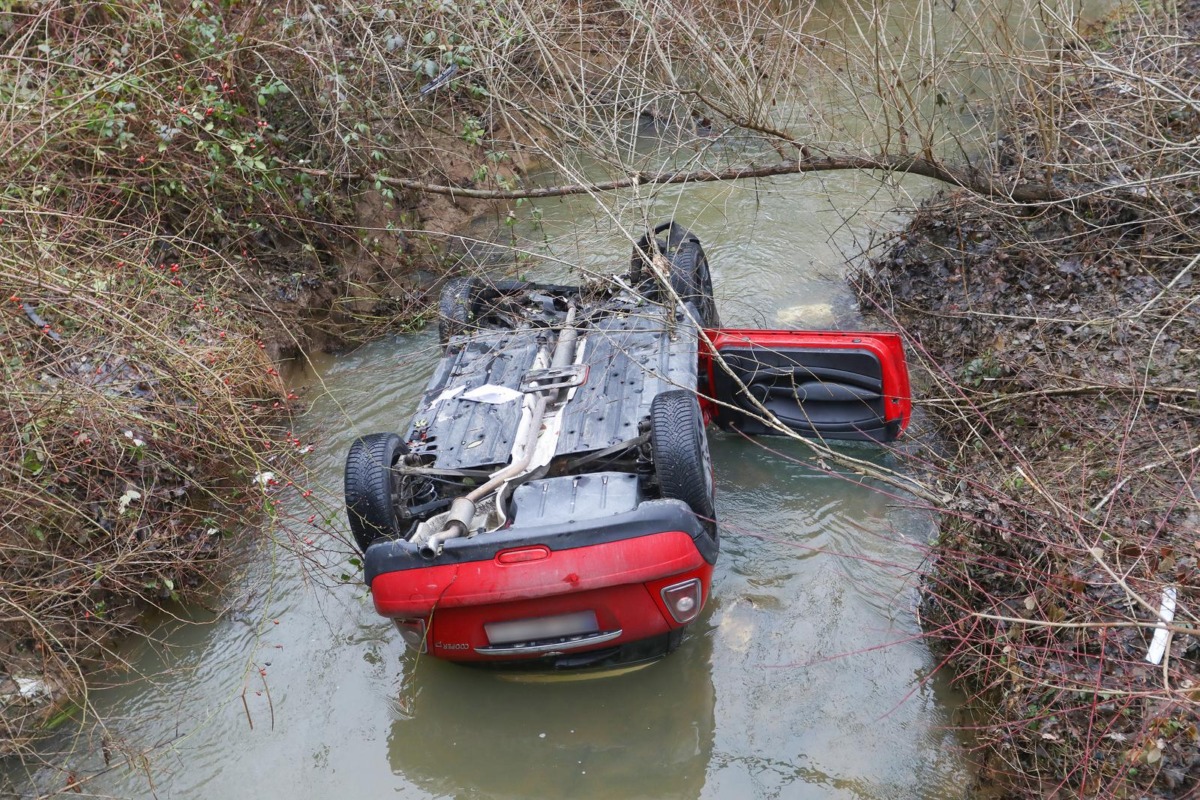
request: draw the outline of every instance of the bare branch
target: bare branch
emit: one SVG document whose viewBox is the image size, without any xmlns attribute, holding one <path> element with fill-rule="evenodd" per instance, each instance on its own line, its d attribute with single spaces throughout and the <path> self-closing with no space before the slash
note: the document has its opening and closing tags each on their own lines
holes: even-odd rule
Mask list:
<svg viewBox="0 0 1200 800">
<path fill-rule="evenodd" d="M 619 190 L 640 186 L 716 182 L 766 178 L 810 173 L 849 170 L 912 174 L 931 178 L 987 196 L 1020 204 L 1033 205 L 1065 201 L 1069 197 L 1054 186 L 1028 183 L 1009 187 L 998 179 L 967 169 L 956 168 L 922 157 L 910 156 L 835 156 L 813 158 L 762 166 L 752 164 L 720 170 L 702 169 L 687 171 L 634 172 L 624 178 L 592 183 L 576 183 L 508 190 L 475 188 L 432 183 L 374 173 L 339 172 L 285 164 L 284 168 L 312 176 L 373 181 L 387 186 L 426 193 L 481 200 L 506 201 L 559 197 Z"/>
</svg>

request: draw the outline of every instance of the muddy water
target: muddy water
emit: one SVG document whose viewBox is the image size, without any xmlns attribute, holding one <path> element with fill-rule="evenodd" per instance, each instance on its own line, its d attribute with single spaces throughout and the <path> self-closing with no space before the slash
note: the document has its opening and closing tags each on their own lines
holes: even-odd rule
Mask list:
<svg viewBox="0 0 1200 800">
<path fill-rule="evenodd" d="M 340 493 L 342 458 L 353 437 L 368 431 L 402 429 L 438 355 L 435 335 L 430 331 L 382 341 L 342 357 L 322 359 L 300 378 L 312 406 L 294 433 L 315 445 L 305 486 L 314 496 L 285 491 L 274 543 L 248 551 L 248 568 L 222 600 L 232 610 L 199 626 L 153 619 L 155 643 L 131 645 L 126 655 L 135 670 L 94 697 L 115 753 L 149 751 L 143 768 L 119 767 L 96 777 L 88 788 L 102 795 L 172 798 L 220 797 L 691 798 L 961 798 L 971 777 L 961 743 L 949 729 L 956 700 L 938 679 L 928 679 L 937 662 L 916 635 L 912 574 L 931 535 L 930 519 L 895 498 L 821 469 L 796 445 L 771 440 L 775 453 L 735 436 L 711 432 L 723 542 L 711 603 L 677 653 L 638 672 L 581 682 L 517 682 L 408 655 L 391 625 L 375 617 L 345 548 L 330 531 L 344 529 Z M 640 205 L 639 213 L 685 220 L 708 243 L 725 324 L 851 326 L 860 321 L 842 277 L 844 257 L 896 201 L 876 195 L 870 178 L 840 176 L 815 186 L 787 182 L 750 188 L 692 187 Z M 549 266 L 527 263 L 518 269 L 542 274 L 620 271 L 629 247 L 618 224 L 585 200 L 545 203 L 540 228 L 518 226 L 519 248 L 554 254 Z M 99 755 L 66 760 L 81 775 L 105 770 Z M 860 210 L 850 225 L 830 209 L 829 197 Z M 43 770 L 32 783 L 45 789 L 62 786 L 62 774 Z M 888 463 L 891 455 L 860 447 L 854 454 Z M 85 725 L 95 745 L 102 730 Z"/>
</svg>

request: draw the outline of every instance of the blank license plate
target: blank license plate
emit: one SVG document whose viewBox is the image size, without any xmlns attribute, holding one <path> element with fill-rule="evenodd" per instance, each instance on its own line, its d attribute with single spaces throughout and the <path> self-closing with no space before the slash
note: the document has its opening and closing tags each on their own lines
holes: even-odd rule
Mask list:
<svg viewBox="0 0 1200 800">
<path fill-rule="evenodd" d="M 598 622 L 594 611 L 581 611 L 560 615 L 529 619 L 500 622 L 486 623 L 484 627 L 490 644 L 508 644 L 543 640 L 599 632 Z"/>
</svg>

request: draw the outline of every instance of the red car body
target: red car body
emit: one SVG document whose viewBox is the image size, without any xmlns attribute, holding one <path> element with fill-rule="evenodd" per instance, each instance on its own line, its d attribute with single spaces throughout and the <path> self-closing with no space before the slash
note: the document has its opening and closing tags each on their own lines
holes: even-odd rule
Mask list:
<svg viewBox="0 0 1200 800">
<path fill-rule="evenodd" d="M 700 242 L 678 226 L 664 227 L 669 237 L 658 246 L 687 280 L 669 275 L 673 297 L 636 273 L 638 250 L 629 280 L 599 290 L 519 284 L 451 288 L 451 299 L 467 298 L 465 315 L 443 298 L 442 316 L 473 327 L 443 330 L 447 350 L 405 437 L 378 435 L 356 442 L 347 465 L 347 502 L 376 612 L 395 621 L 409 647 L 451 661 L 512 668 L 561 669 L 631 663 L 670 653 L 708 601 L 719 545 L 705 424 L 712 423 L 751 434 L 788 432 L 835 439 L 894 441 L 907 425 L 912 407 L 902 342 L 891 333 L 719 329 Z M 472 399 L 483 389 L 491 406 Z"/>
</svg>

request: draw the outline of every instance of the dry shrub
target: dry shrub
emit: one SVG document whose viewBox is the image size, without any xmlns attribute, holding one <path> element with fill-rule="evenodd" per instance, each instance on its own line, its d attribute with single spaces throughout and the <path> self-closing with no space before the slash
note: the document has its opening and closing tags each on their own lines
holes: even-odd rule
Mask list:
<svg viewBox="0 0 1200 800">
<path fill-rule="evenodd" d="M 0 488 L 0 607 L 0 659 L 6 674 L 46 681 L 56 699 L 80 696 L 87 666 L 106 658 L 112 633 L 127 630 L 140 603 L 176 599 L 207 583 L 220 542 L 260 512 L 263 495 L 251 486 L 253 478 L 275 456 L 277 433 L 266 426 L 277 421 L 287 395 L 277 371 L 236 309 L 217 306 L 218 297 L 193 288 L 204 262 L 180 251 L 169 261 L 146 260 L 145 250 L 126 238 L 100 261 L 75 262 L 89 251 L 60 230 L 53 253 L 38 255 L 35 239 L 9 239 L 0 249 L 7 296 L 0 320 L 0 355 L 6 372 L 1 397 L 0 455 L 4 465 Z M 17 745 L 36 727 L 45 705 L 31 709 L 14 700 L 4 710 L 6 745 Z"/>
<path fill-rule="evenodd" d="M 0 516 L 0 673 L 43 682 L 53 700 L 83 700 L 87 669 L 112 657 L 113 633 L 129 631 L 137 608 L 187 595 L 210 580 L 219 542 L 261 512 L 262 496 L 250 483 L 279 449 L 273 429 L 287 401 L 286 391 L 260 340 L 260 323 L 248 310 L 268 287 L 249 248 L 264 249 L 254 234 L 270 229 L 282 237 L 303 227 L 257 199 L 257 193 L 279 188 L 252 155 L 270 147 L 267 131 L 244 104 L 275 97 L 274 85 L 251 81 L 245 91 L 231 92 L 223 64 L 195 53 L 202 26 L 184 2 L 177 13 L 155 6 L 47 2 L 9 4 L 0 26 L 6 58 L 0 61 L 0 160 L 5 174 L 0 202 L 0 359 L 5 373 L 0 385 Z M 28 703 L 5 677 L 0 747 L 19 749 L 44 721 L 51 702 Z"/>
<path fill-rule="evenodd" d="M 494 185 L 514 175 L 507 149 L 487 150 L 496 135 L 486 109 L 493 101 L 475 78 L 477 59 L 516 39 L 500 20 L 485 21 L 488 3 L 463 4 L 453 20 L 437 3 L 401 3 L 392 8 L 300 3 L 244 4 L 180 0 L 83 4 L 61 0 L 6 3 L 0 19 L 0 309 L 0 415 L 0 515 L 0 674 L 42 679 L 55 695 L 81 699 L 86 669 L 111 657 L 112 632 L 132 631 L 133 610 L 203 587 L 217 571 L 220 539 L 262 518 L 264 494 L 253 480 L 264 471 L 287 475 L 286 453 L 298 447 L 276 427 L 290 400 L 269 355 L 342 340 L 419 316 L 424 300 L 411 272 L 421 256 L 438 248 L 420 243 L 417 199 L 360 176 L 396 174 Z M 45 704 L 26 705 L 7 680 L 0 688 L 0 747 L 19 747 L 44 718 Z M 451 66 L 461 74 L 430 94 L 420 88 Z M 481 15 L 478 25 L 460 26 L 463 13 Z"/>
<path fill-rule="evenodd" d="M 1187 43 L 1199 20 L 1186 16 L 1118 18 L 1097 31 L 1097 41 L 1075 40 L 1058 62 L 1034 64 L 999 151 L 1011 177 L 1041 180 L 1074 199 L 1048 207 L 1013 206 L 958 195 L 923 208 L 863 283 L 864 296 L 906 327 L 929 382 L 923 393 L 944 452 L 929 454 L 925 467 L 950 497 L 924 588 L 923 622 L 979 711 L 979 737 L 988 769 L 1015 796 L 1178 797 L 1200 786 L 1200 644 L 1195 607 L 1200 597 L 1200 503 L 1197 499 L 1200 323 L 1192 271 L 1200 259 L 1196 131 L 1200 118 L 1200 56 Z M 1178 595 L 1169 648 L 1161 666 L 1145 661 L 1164 596 Z"/>
</svg>

